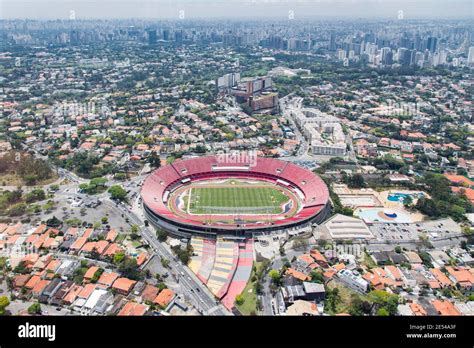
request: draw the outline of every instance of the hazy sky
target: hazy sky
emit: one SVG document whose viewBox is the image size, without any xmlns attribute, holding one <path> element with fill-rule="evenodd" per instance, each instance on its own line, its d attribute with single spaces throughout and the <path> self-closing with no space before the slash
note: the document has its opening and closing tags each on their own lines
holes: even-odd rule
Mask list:
<svg viewBox="0 0 474 348">
<path fill-rule="evenodd" d="M 162 18 L 179 19 L 180 15 L 185 18 L 288 18 L 291 10 L 295 19 L 309 16 L 321 18 L 337 17 L 352 18 L 398 18 L 399 11 L 403 11 L 403 18 L 474 18 L 474 0 L 0 0 L 0 19 L 21 18 L 44 19 L 69 19 L 72 10 L 77 19 L 101 18 L 105 19 L 116 18 Z"/>
</svg>

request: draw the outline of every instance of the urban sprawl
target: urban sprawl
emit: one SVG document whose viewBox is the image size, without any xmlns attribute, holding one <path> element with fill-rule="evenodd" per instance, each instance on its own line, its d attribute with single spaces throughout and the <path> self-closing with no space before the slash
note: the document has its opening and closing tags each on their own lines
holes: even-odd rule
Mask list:
<svg viewBox="0 0 474 348">
<path fill-rule="evenodd" d="M 474 139 L 473 102 L 474 34 L 472 21 L 453 20 L 257 21 L 213 21 L 78 20 L 1 20 L 0 38 L 0 314 L 20 315 L 331 315 L 378 316 L 474 315 Z M 207 155 L 227 159 L 226 170 L 240 170 L 232 161 L 255 167 L 262 157 L 277 158 L 311 171 L 323 180 L 329 191 L 328 215 L 321 221 L 236 235 L 173 234 L 150 221 L 142 203 L 142 184 L 157 168 L 169 166 L 177 177 L 184 177 L 188 168 L 176 171 L 182 161 Z M 220 212 L 217 207 L 207 207 L 210 221 Z M 286 191 L 268 191 L 284 200 Z M 297 212 L 297 193 L 291 207 Z"/>
</svg>

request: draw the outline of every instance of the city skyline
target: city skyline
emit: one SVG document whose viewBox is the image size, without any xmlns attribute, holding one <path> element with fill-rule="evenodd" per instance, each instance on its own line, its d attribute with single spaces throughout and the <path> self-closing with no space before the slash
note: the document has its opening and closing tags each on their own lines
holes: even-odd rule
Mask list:
<svg viewBox="0 0 474 348">
<path fill-rule="evenodd" d="M 99 1 L 89 0 L 83 1 L 71 0 L 67 1 L 51 0 L 32 1 L 28 0 L 1 0 L 0 5 L 0 19 L 122 19 L 126 18 L 161 19 L 217 19 L 221 18 L 250 19 L 265 19 L 342 18 L 417 19 L 450 19 L 457 18 L 461 19 L 472 18 L 474 9 L 474 2 L 467 0 L 423 0 L 419 1 L 405 0 L 310 0 L 303 1 L 289 0 L 284 1 L 276 0 L 199 0 L 195 1 L 183 0 L 178 1 L 164 0 L 107 0 Z"/>
</svg>

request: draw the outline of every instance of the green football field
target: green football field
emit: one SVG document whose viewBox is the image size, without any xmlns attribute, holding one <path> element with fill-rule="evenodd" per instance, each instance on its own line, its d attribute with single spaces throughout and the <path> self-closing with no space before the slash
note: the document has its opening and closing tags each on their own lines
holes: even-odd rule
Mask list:
<svg viewBox="0 0 474 348">
<path fill-rule="evenodd" d="M 271 187 L 206 187 L 204 188 L 194 187 L 190 189 L 190 201 L 188 201 L 188 212 L 192 214 L 277 214 L 282 213 L 281 205 L 290 199 L 280 191 Z"/>
</svg>

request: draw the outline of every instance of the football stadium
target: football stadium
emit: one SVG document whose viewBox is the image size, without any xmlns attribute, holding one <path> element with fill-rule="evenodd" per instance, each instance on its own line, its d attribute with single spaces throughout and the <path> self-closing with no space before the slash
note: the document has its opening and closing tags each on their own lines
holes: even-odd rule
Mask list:
<svg viewBox="0 0 474 348">
<path fill-rule="evenodd" d="M 241 160 L 237 163 L 230 163 L 217 156 L 206 156 L 175 161 L 154 171 L 143 183 L 141 194 L 146 215 L 151 223 L 175 235 L 187 238 L 198 235 L 205 237 L 228 236 L 247 237 L 256 232 L 268 232 L 315 222 L 319 223 L 325 219 L 330 210 L 328 189 L 322 179 L 310 171 L 289 162 L 271 158 L 257 157 L 252 161 Z"/>
</svg>

